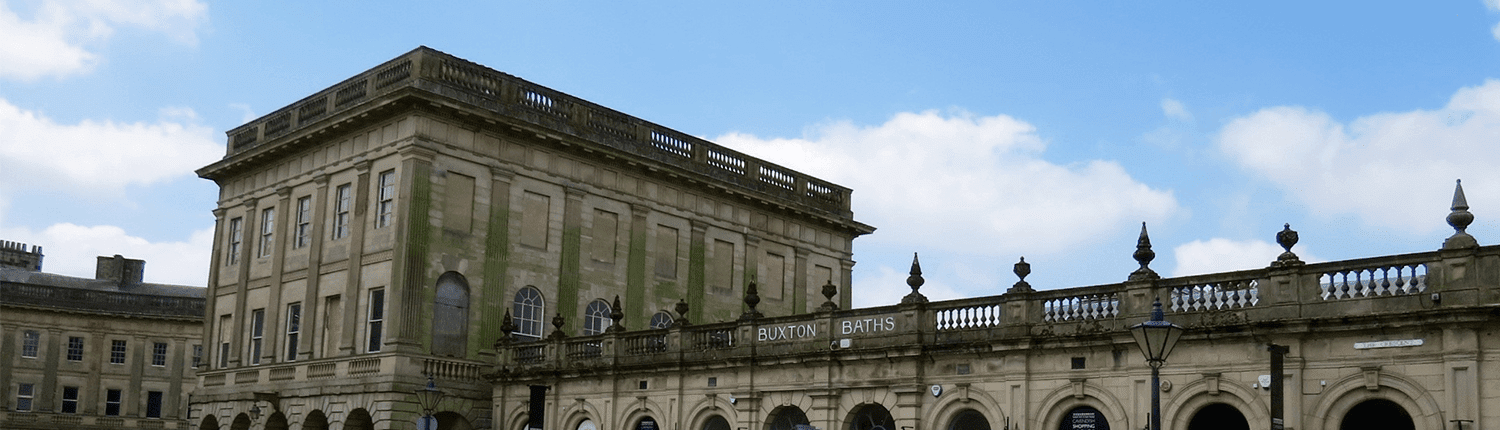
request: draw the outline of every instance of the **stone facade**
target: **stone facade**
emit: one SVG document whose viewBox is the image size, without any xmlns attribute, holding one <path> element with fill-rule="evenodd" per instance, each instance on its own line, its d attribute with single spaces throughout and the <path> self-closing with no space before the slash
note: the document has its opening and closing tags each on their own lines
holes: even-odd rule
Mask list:
<svg viewBox="0 0 1500 430">
<path fill-rule="evenodd" d="M 24 246 L 6 246 L 11 250 L 33 253 L 21 267 L 0 266 L 0 406 L 0 429 L 49 429 L 188 428 L 187 404 L 197 380 L 195 374 L 203 358 L 201 342 L 204 288 L 142 283 L 144 261 L 114 257 L 99 257 L 96 279 L 77 278 L 40 272 L 40 247 L 27 251 Z"/>
<path fill-rule="evenodd" d="M 754 278 L 761 287 L 761 311 L 773 317 L 806 313 L 823 303 L 822 286 L 834 285 L 840 305 L 848 307 L 852 240 L 874 229 L 852 220 L 850 190 L 427 48 L 420 48 L 229 132 L 228 155 L 197 173 L 221 186 L 204 335 L 213 355 L 191 406 L 205 428 L 406 428 L 418 415 L 413 393 L 430 375 L 447 392 L 438 417 L 443 428 L 490 427 L 492 385 L 481 376 L 496 362 L 493 342 L 509 333 L 528 341 L 617 330 L 727 321 L 740 317 L 745 285 Z"/>
<path fill-rule="evenodd" d="M 1492 428 L 1500 423 L 1500 246 L 1480 246 L 1462 230 L 1472 221 L 1459 188 L 1450 221 L 1458 231 L 1438 251 L 1305 265 L 1291 250 L 1297 234 L 1288 228 L 1276 236 L 1288 251 L 1264 269 L 1163 279 L 1148 267 L 1153 254 L 1144 228 L 1136 256 L 1142 267 L 1119 284 L 1035 292 L 1023 279 L 1032 269 L 1024 260 L 1015 266 L 1020 280 L 1003 295 L 929 303 L 918 291 L 923 280 L 914 261 L 910 295 L 896 306 L 845 310 L 832 307 L 808 314 L 654 330 L 637 330 L 524 344 L 500 342 L 500 366 L 487 377 L 494 382 L 494 429 L 525 430 L 538 410 L 542 429 L 792 430 L 801 424 L 823 429 L 1134 429 L 1146 427 L 1151 398 L 1150 371 L 1128 328 L 1147 319 L 1154 300 L 1160 299 L 1167 319 L 1187 329 L 1161 370 L 1162 429 L 1273 429 L 1269 345 L 1285 346 L 1283 424 L 1285 429 L 1458 429 Z M 531 386 L 548 387 L 535 398 Z"/>
</svg>

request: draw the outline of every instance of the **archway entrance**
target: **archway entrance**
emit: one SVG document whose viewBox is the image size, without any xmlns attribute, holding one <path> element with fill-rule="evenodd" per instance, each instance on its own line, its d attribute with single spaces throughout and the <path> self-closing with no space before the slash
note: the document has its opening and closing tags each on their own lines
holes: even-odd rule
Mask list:
<svg viewBox="0 0 1500 430">
<path fill-rule="evenodd" d="M 774 409 L 766 422 L 766 430 L 795 430 L 798 425 L 808 425 L 810 423 L 804 412 L 799 408 L 795 406 L 784 406 Z"/>
<path fill-rule="evenodd" d="M 264 427 L 267 430 L 288 430 L 289 424 L 285 415 L 281 412 L 277 411 L 268 418 Z"/>
<path fill-rule="evenodd" d="M 1248 421 L 1240 411 L 1232 406 L 1222 403 L 1215 403 L 1199 409 L 1193 416 L 1188 425 L 1188 430 L 1249 430 Z"/>
<path fill-rule="evenodd" d="M 327 430 L 328 428 L 327 416 L 320 410 L 313 410 L 303 419 L 302 430 Z"/>
<path fill-rule="evenodd" d="M 1340 430 L 1372 429 L 1376 428 L 1390 430 L 1415 430 L 1414 422 L 1408 412 L 1398 404 L 1392 401 L 1384 399 L 1371 399 L 1357 404 L 1346 413 L 1340 423 Z"/>
<path fill-rule="evenodd" d="M 1059 428 L 1059 430 L 1109 430 L 1109 424 L 1105 416 L 1098 410 L 1089 406 L 1079 406 L 1068 411 L 1062 418 Z"/>
<path fill-rule="evenodd" d="M 214 415 L 206 415 L 200 423 L 198 429 L 201 430 L 219 430 L 220 426 L 217 419 Z"/>
<path fill-rule="evenodd" d="M 990 430 L 991 428 L 987 419 L 981 412 L 971 409 L 966 409 L 956 415 L 951 423 L 948 427 L 948 430 Z"/>
<path fill-rule="evenodd" d="M 704 425 L 703 430 L 733 430 L 727 420 L 722 416 L 715 415 L 709 418 Z"/>
<path fill-rule="evenodd" d="M 244 413 L 239 413 L 231 423 L 231 430 L 249 430 L 252 423 L 251 417 Z"/>
<path fill-rule="evenodd" d="M 472 426 L 466 418 L 460 414 L 448 411 L 434 413 L 437 424 L 437 430 L 471 430 Z"/>
<path fill-rule="evenodd" d="M 895 430 L 892 416 L 886 408 L 879 404 L 875 403 L 858 406 L 853 412 L 848 427 L 849 430 Z"/>
<path fill-rule="evenodd" d="M 344 429 L 349 430 L 374 430 L 373 420 L 368 411 L 362 408 L 352 410 L 345 420 Z"/>
</svg>

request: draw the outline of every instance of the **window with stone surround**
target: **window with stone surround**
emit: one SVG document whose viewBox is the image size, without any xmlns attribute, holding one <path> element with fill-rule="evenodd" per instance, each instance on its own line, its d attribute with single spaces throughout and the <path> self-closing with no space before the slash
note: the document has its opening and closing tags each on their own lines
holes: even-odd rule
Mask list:
<svg viewBox="0 0 1500 430">
<path fill-rule="evenodd" d="M 587 336 L 604 333 L 605 330 L 612 325 L 613 321 L 610 317 L 611 307 L 604 299 L 596 299 L 589 303 L 586 309 L 584 317 L 584 328 L 583 335 Z"/>
<path fill-rule="evenodd" d="M 243 219 L 240 217 L 235 217 L 230 220 L 228 232 L 228 246 L 226 252 L 225 265 L 233 265 L 238 263 L 241 249 L 243 228 Z"/>
<path fill-rule="evenodd" d="M 112 364 L 125 364 L 126 358 L 127 340 L 112 340 L 111 345 L 110 358 L 109 362 Z"/>
<path fill-rule="evenodd" d="M 305 196 L 297 199 L 297 203 L 296 223 L 294 233 L 293 248 L 302 248 L 308 246 L 310 242 L 311 232 L 312 204 L 312 200 L 311 196 Z"/>
<path fill-rule="evenodd" d="M 275 217 L 275 208 L 267 208 L 262 211 L 260 230 L 260 239 L 258 247 L 258 257 L 264 257 L 270 256 L 274 247 Z"/>
<path fill-rule="evenodd" d="M 28 330 L 24 332 L 23 331 L 21 357 L 26 358 L 34 358 L 38 357 L 39 349 L 40 332 Z"/>
<path fill-rule="evenodd" d="M 524 337 L 537 338 L 542 338 L 542 321 L 544 313 L 544 302 L 540 291 L 533 286 L 526 286 L 517 292 L 515 298 L 513 306 L 513 321 L 516 327 L 515 335 Z"/>
<path fill-rule="evenodd" d="M 387 170 L 379 174 L 378 181 L 375 228 L 382 228 L 391 225 L 393 220 L 394 208 L 394 200 L 396 188 L 394 170 Z"/>
<path fill-rule="evenodd" d="M 347 236 L 350 231 L 350 209 L 352 205 L 352 189 L 351 184 L 346 183 L 335 188 L 334 209 L 334 213 L 332 239 L 339 239 Z"/>
<path fill-rule="evenodd" d="M 84 341 L 83 337 L 69 337 L 68 341 L 67 358 L 68 361 L 80 361 L 83 359 Z"/>
</svg>

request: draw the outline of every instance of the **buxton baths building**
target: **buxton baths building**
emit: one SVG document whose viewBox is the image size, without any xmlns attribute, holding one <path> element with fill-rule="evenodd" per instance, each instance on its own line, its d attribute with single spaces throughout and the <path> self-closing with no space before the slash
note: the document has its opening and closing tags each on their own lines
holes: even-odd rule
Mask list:
<svg viewBox="0 0 1500 430">
<path fill-rule="evenodd" d="M 1023 279 L 1032 270 L 1023 260 L 1014 267 L 1021 280 L 1002 295 L 931 303 L 919 293 L 923 280 L 914 260 L 910 294 L 897 306 L 845 310 L 831 300 L 814 312 L 780 317 L 756 316 L 754 292 L 746 298 L 748 312 L 737 321 L 619 332 L 525 343 L 502 338 L 498 366 L 484 376 L 494 383 L 494 429 L 584 430 L 588 429 L 785 430 L 810 427 L 833 430 L 1145 429 L 1151 407 L 1151 371 L 1129 328 L 1148 319 L 1157 298 L 1167 320 L 1186 328 L 1161 370 L 1159 392 L 1162 429 L 1483 429 L 1500 425 L 1500 246 L 1481 246 L 1463 230 L 1472 220 L 1459 188 L 1449 221 L 1458 231 L 1437 251 L 1304 265 L 1291 250 L 1297 235 L 1288 228 L 1276 236 L 1287 252 L 1263 269 L 1166 279 L 1159 278 L 1148 266 L 1153 257 L 1144 227 L 1135 256 L 1142 266 L 1123 283 L 1035 292 Z M 1284 352 L 1281 381 L 1272 381 L 1270 344 Z M 1281 382 L 1281 414 L 1273 401 L 1274 382 Z"/>
<path fill-rule="evenodd" d="M 1286 345 L 1284 426 L 1297 429 L 1358 428 L 1357 417 L 1440 430 L 1457 418 L 1474 429 L 1496 420 L 1496 370 L 1492 366 L 1491 312 L 1500 301 L 1500 250 L 1457 235 L 1442 251 L 1332 263 L 1302 264 L 1290 252 L 1268 269 L 1163 280 L 1149 270 L 1149 243 L 1136 253 L 1143 269 L 1122 284 L 1035 292 L 1022 281 L 1002 296 L 930 303 L 920 295 L 921 275 L 914 274 L 909 299 L 896 306 L 850 310 L 852 239 L 875 230 L 852 219 L 851 190 L 423 46 L 228 132 L 227 156 L 197 172 L 220 186 L 203 335 L 208 357 L 191 400 L 190 415 L 199 429 L 304 429 L 789 430 L 800 425 L 830 430 L 1140 428 L 1146 419 L 1149 373 L 1126 328 L 1146 319 L 1153 298 L 1162 298 L 1167 319 L 1189 328 L 1165 367 L 1160 391 L 1167 428 L 1267 428 L 1269 419 L 1267 344 Z"/>
</svg>

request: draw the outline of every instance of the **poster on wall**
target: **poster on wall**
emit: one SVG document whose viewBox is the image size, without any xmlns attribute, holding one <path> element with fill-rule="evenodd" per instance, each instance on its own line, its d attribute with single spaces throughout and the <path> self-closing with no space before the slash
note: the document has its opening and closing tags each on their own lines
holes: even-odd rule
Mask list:
<svg viewBox="0 0 1500 430">
<path fill-rule="evenodd" d="M 648 417 L 641 420 L 637 425 L 636 430 L 658 430 L 657 424 L 653 418 Z"/>
<path fill-rule="evenodd" d="M 1109 430 L 1109 425 L 1104 415 L 1094 408 L 1087 406 L 1080 406 L 1069 411 L 1063 418 L 1058 430 Z"/>
</svg>

